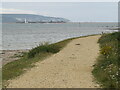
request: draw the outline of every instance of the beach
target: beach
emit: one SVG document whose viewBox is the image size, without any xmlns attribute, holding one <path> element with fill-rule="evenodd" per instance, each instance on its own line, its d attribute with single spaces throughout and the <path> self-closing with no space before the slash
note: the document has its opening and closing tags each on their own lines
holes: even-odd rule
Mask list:
<svg viewBox="0 0 120 90">
<path fill-rule="evenodd" d="M 59 52 L 49 57 L 42 61 L 35 63 L 35 67 L 32 68 L 27 70 L 25 73 L 14 79 L 8 81 L 9 83 L 8 88 L 95 88 L 100 86 L 94 81 L 94 76 L 93 78 L 92 73 L 93 65 L 94 65 L 99 54 L 99 45 L 97 42 L 100 37 L 100 35 L 94 35 L 96 36 L 91 36 L 80 38 L 74 39 L 69 43 Z"/>
<path fill-rule="evenodd" d="M 27 50 L 3 50 L 0 54 L 1 59 L 2 57 L 2 66 L 4 66 L 6 64 L 19 59 L 22 55 L 22 53 L 30 51 L 26 49 Z"/>
</svg>

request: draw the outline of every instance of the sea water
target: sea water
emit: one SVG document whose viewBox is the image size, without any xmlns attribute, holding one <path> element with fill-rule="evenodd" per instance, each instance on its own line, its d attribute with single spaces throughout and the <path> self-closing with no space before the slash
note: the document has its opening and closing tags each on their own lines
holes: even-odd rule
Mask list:
<svg viewBox="0 0 120 90">
<path fill-rule="evenodd" d="M 76 37 L 89 35 L 96 34 L 101 34 L 103 32 L 112 32 L 112 30 L 109 30 L 109 29 L 118 27 L 117 26 L 117 23 L 46 23 L 42 24 L 38 23 L 3 23 L 2 26 L 2 49 L 5 50 L 15 50 L 26 49 L 30 49 L 35 47 L 44 42 L 54 43 L 65 39 Z"/>
</svg>

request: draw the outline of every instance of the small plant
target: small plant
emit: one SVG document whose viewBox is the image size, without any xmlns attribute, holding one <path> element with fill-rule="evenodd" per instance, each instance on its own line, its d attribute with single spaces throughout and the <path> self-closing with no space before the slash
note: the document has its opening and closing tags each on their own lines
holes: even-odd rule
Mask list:
<svg viewBox="0 0 120 90">
<path fill-rule="evenodd" d="M 105 46 L 101 48 L 100 53 L 104 55 L 109 55 L 111 53 L 112 49 L 112 47 L 110 46 Z"/>
</svg>

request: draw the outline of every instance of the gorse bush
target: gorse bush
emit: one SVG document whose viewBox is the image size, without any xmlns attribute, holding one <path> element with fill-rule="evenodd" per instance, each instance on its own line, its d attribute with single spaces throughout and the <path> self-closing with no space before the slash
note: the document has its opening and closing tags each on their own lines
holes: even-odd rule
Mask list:
<svg viewBox="0 0 120 90">
<path fill-rule="evenodd" d="M 108 54 L 112 51 L 112 47 L 110 46 L 105 46 L 101 48 L 100 53 L 104 55 L 110 55 Z"/>
<path fill-rule="evenodd" d="M 100 45 L 100 56 L 99 56 L 96 64 L 94 65 L 93 74 L 98 82 L 100 83 L 102 87 L 109 88 L 120 88 L 120 32 L 114 32 L 116 33 L 106 34 L 102 35 L 98 42 Z"/>
</svg>

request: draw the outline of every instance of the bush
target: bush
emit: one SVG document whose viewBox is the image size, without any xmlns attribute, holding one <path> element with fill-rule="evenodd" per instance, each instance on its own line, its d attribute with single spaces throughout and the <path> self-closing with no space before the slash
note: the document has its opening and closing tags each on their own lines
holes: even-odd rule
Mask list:
<svg viewBox="0 0 120 90">
<path fill-rule="evenodd" d="M 97 81 L 103 86 L 101 87 L 110 88 L 120 88 L 120 32 L 114 32 L 116 33 L 106 34 L 102 35 L 98 42 L 100 45 L 100 55 L 97 60 L 97 62 L 94 66 L 94 68 L 92 72 Z"/>
<path fill-rule="evenodd" d="M 100 53 L 104 55 L 109 55 L 111 53 L 112 49 L 112 47 L 110 46 L 105 46 L 101 48 Z"/>
<path fill-rule="evenodd" d="M 60 51 L 60 47 L 56 45 L 50 44 L 52 45 L 46 44 L 44 44 L 39 46 L 35 48 L 33 48 L 33 49 L 29 51 L 28 56 L 28 58 L 32 58 L 36 56 L 35 55 L 42 53 L 47 53 L 45 52 L 50 53 L 56 53 Z"/>
</svg>

